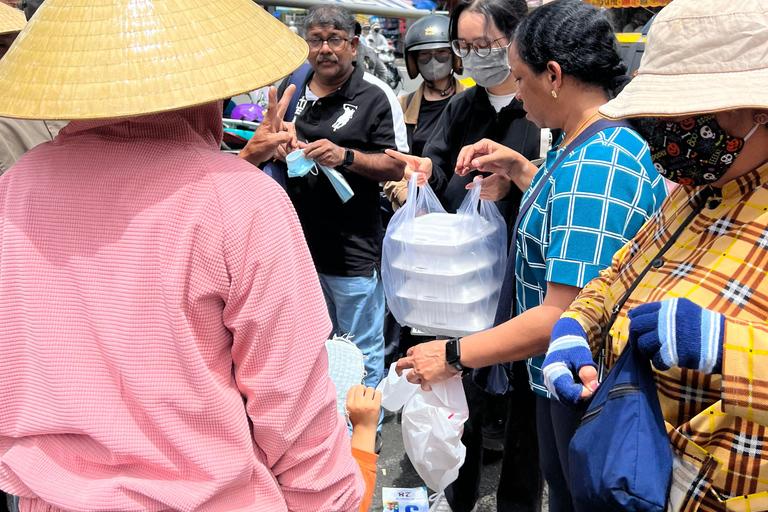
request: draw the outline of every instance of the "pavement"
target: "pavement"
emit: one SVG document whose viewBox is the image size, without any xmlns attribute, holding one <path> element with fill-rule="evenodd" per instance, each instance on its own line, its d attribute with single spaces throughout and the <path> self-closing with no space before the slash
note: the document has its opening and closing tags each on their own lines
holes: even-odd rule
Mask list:
<svg viewBox="0 0 768 512">
<path fill-rule="evenodd" d="M 378 461 L 378 468 L 375 492 L 370 512 L 383 512 L 381 487 L 410 488 L 424 486 L 423 480 L 419 477 L 405 452 L 402 435 L 401 426 L 398 422 L 396 414 L 385 411 L 385 415 L 382 427 L 383 445 Z M 495 495 L 502 463 L 498 461 L 483 468 L 477 512 L 496 512 L 496 500 Z M 435 491 L 428 490 L 430 495 Z"/>
</svg>

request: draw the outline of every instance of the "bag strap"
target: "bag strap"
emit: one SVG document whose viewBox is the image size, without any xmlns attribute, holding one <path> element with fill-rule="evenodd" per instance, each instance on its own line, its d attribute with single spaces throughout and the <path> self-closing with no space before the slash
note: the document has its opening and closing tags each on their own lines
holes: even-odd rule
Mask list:
<svg viewBox="0 0 768 512">
<path fill-rule="evenodd" d="M 284 120 L 292 121 L 294 117 L 296 107 L 302 94 L 302 89 L 312 69 L 311 65 L 307 63 L 303 63 L 293 74 L 289 76 L 286 86 L 295 85 L 296 89 L 289 103 L 284 116 Z"/>
<path fill-rule="evenodd" d="M 697 196 L 700 200 L 697 205 L 681 224 L 668 240 L 650 261 L 649 263 L 635 279 L 619 301 L 615 304 L 611 311 L 612 315 L 602 331 L 601 338 L 601 346 L 598 356 L 598 382 L 601 382 L 605 376 L 605 363 L 607 351 L 607 342 L 610 330 L 617 319 L 621 310 L 631 295 L 651 268 L 659 268 L 662 262 L 661 258 L 674 244 L 685 229 L 702 210 L 707 203 L 707 200 L 715 193 L 711 186 L 698 191 Z"/>
<path fill-rule="evenodd" d="M 416 91 L 409 93 L 406 100 L 406 110 L 408 109 L 416 93 Z"/>
<path fill-rule="evenodd" d="M 601 118 L 594 122 L 578 135 L 562 152 L 553 164 L 542 177 L 533 192 L 519 210 L 513 227 L 507 267 L 501 289 L 499 303 L 495 314 L 494 326 L 500 325 L 515 315 L 513 309 L 515 305 L 515 274 L 516 246 L 518 229 L 525 215 L 530 208 L 553 173 L 570 154 L 599 132 L 612 128 L 621 127 L 631 128 L 630 124 L 624 120 L 617 121 Z"/>
</svg>

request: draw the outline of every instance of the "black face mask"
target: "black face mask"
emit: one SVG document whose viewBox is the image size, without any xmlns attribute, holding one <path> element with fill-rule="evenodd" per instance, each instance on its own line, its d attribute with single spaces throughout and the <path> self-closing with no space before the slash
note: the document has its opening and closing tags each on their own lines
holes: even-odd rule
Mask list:
<svg viewBox="0 0 768 512">
<path fill-rule="evenodd" d="M 715 182 L 723 176 L 741 151 L 747 139 L 752 135 L 759 125 L 756 123 L 754 127 L 744 139 L 730 136 L 719 125 L 714 114 L 707 114 L 675 122 L 657 120 L 646 136 L 650 147 L 652 160 L 657 171 L 666 178 L 686 186 L 700 186 Z"/>
</svg>

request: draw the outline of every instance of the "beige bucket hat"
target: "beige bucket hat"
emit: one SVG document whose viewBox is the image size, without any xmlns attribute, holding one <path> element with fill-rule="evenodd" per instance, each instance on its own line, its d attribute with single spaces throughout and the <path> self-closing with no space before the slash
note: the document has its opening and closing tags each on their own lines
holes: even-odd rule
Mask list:
<svg viewBox="0 0 768 512">
<path fill-rule="evenodd" d="M 254 90 L 289 74 L 305 61 L 309 50 L 306 43 L 264 9 L 249 0 L 46 0 L 0 62 L 0 116 L 37 119 L 90 119 L 135 116 L 202 104 Z"/>
<path fill-rule="evenodd" d="M 27 23 L 23 11 L 14 8 L 0 1 L 0 35 L 17 32 L 21 31 Z"/>
<path fill-rule="evenodd" d="M 637 75 L 616 98 L 600 108 L 600 114 L 612 118 L 671 116 L 713 112 L 743 108 L 768 108 L 768 0 L 675 0 L 658 14 L 649 31 L 645 50 Z"/>
</svg>

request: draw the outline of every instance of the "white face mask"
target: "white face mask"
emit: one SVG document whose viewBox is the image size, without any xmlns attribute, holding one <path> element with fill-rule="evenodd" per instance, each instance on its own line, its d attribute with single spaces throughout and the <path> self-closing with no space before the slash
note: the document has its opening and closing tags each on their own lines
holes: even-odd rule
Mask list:
<svg viewBox="0 0 768 512">
<path fill-rule="evenodd" d="M 492 48 L 490 54 L 485 57 L 479 57 L 474 51 L 470 51 L 468 55 L 462 59 L 465 71 L 476 83 L 482 87 L 487 88 L 493 87 L 502 83 L 507 79 L 511 72 L 508 55 L 508 47 Z"/>
<path fill-rule="evenodd" d="M 432 82 L 442 79 L 448 76 L 451 72 L 453 63 L 451 59 L 443 63 L 438 62 L 436 58 L 431 58 L 425 65 L 420 62 L 417 62 L 419 71 L 425 80 Z"/>
</svg>

